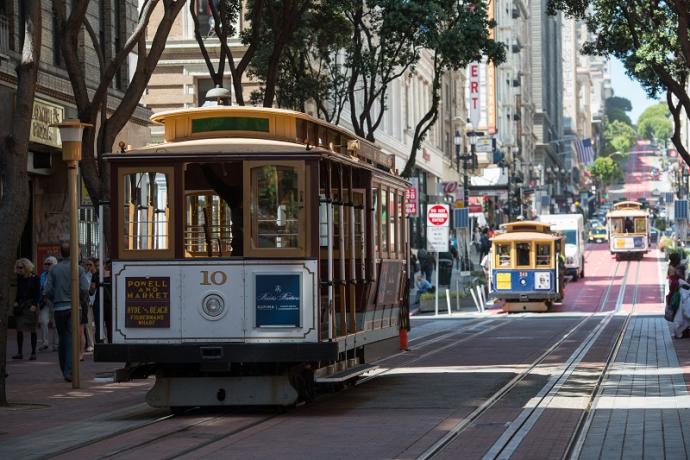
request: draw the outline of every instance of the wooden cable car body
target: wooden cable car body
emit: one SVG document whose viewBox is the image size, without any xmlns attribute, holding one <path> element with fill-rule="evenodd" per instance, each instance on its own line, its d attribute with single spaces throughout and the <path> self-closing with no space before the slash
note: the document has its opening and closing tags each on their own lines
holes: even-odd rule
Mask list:
<svg viewBox="0 0 690 460">
<path fill-rule="evenodd" d="M 547 311 L 553 302 L 562 301 L 564 293 L 564 238 L 560 233 L 551 231 L 548 223 L 532 221 L 522 221 L 501 225 L 502 232 L 491 238 L 492 247 L 489 255 L 490 261 L 490 288 L 489 293 L 490 297 L 503 301 L 503 309 L 508 312 L 521 311 Z"/>
<path fill-rule="evenodd" d="M 649 250 L 649 213 L 643 209 L 641 203 L 633 201 L 622 201 L 624 202 L 615 203 L 612 208 L 607 214 L 607 228 L 609 236 L 609 245 L 611 254 L 615 255 L 617 260 L 624 258 L 634 258 L 641 259 Z"/>
<path fill-rule="evenodd" d="M 157 382 L 146 398 L 153 407 L 171 407 L 258 404 L 288 405 L 312 397 L 315 382 L 341 383 L 366 371 L 373 360 L 398 351 L 400 329 L 407 326 L 407 270 L 408 238 L 403 202 L 408 183 L 393 173 L 393 157 L 345 130 L 297 112 L 274 109 L 222 106 L 171 111 L 154 115 L 152 119 L 165 125 L 165 143 L 106 156 L 111 166 L 112 197 L 112 279 L 113 343 L 96 347 L 95 360 L 131 363 L 121 375 L 138 376 L 156 374 Z"/>
</svg>

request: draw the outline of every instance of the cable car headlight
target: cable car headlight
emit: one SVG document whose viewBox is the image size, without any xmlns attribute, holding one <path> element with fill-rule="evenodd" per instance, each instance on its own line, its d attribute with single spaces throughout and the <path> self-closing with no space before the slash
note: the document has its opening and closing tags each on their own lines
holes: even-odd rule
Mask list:
<svg viewBox="0 0 690 460">
<path fill-rule="evenodd" d="M 225 311 L 225 306 L 223 298 L 217 294 L 208 294 L 203 300 L 201 305 L 203 314 L 209 318 L 207 319 L 220 319 Z"/>
</svg>

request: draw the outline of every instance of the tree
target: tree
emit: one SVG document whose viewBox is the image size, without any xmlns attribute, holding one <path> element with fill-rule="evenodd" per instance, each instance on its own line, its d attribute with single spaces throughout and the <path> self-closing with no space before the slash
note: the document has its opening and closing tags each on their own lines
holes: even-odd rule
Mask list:
<svg viewBox="0 0 690 460">
<path fill-rule="evenodd" d="M 614 121 L 606 124 L 604 129 L 605 149 L 605 154 L 610 155 L 616 152 L 620 152 L 626 156 L 634 144 L 636 139 L 636 132 L 631 126 L 621 121 Z"/>
<path fill-rule="evenodd" d="M 7 406 L 6 386 L 7 326 L 10 302 L 9 293 L 10 278 L 13 274 L 10 267 L 14 267 L 15 249 L 18 245 L 27 218 L 29 206 L 29 184 L 27 172 L 27 156 L 34 96 L 40 59 L 42 26 L 41 2 L 30 0 L 21 0 L 20 7 L 24 12 L 24 32 L 21 58 L 16 68 L 17 80 L 17 87 L 15 107 L 9 131 L 0 144 L 0 235 L 2 235 L 4 249 L 0 253 L 0 406 Z"/>
<path fill-rule="evenodd" d="M 688 28 L 690 21 L 690 8 L 687 0 L 670 0 L 662 2 L 651 0 L 612 1 L 608 0 L 549 0 L 550 11 L 560 10 L 569 16 L 585 20 L 594 38 L 584 45 L 583 50 L 587 54 L 616 57 L 621 60 L 628 74 L 639 81 L 650 97 L 655 98 L 665 91 L 667 105 L 673 118 L 673 128 L 672 140 L 683 160 L 690 165 L 690 156 L 681 141 L 680 135 L 682 126 L 681 110 L 690 117 L 690 96 L 687 89 L 690 58 L 690 34 Z"/>
<path fill-rule="evenodd" d="M 673 123 L 669 118 L 670 112 L 666 103 L 660 103 L 647 107 L 638 118 L 637 127 L 637 131 L 639 136 L 645 139 L 651 140 L 662 141 L 666 143 L 673 133 Z"/>
<path fill-rule="evenodd" d="M 622 177 L 622 171 L 618 163 L 609 157 L 597 157 L 589 168 L 591 174 L 599 184 L 603 186 L 604 188 Z"/>
<path fill-rule="evenodd" d="M 609 122 L 617 121 L 621 121 L 629 125 L 633 125 L 629 117 L 626 113 L 632 111 L 632 103 L 626 98 L 613 96 L 605 99 L 605 111 L 606 117 Z"/>
<path fill-rule="evenodd" d="M 347 84 L 347 103 L 354 132 L 370 141 L 375 141 L 375 132 L 380 125 L 386 108 L 389 85 L 418 61 L 428 2 L 424 0 L 411 0 L 403 2 L 396 0 L 346 0 L 345 16 L 351 25 L 353 36 L 344 52 L 345 62 L 350 71 Z"/>
<path fill-rule="evenodd" d="M 164 49 L 170 29 L 185 2 L 173 0 L 144 0 L 141 4 L 138 24 L 120 49 L 112 49 L 113 58 L 107 59 L 108 44 L 102 43 L 86 18 L 89 0 L 72 0 L 70 15 L 66 15 L 66 0 L 55 0 L 55 17 L 58 29 L 62 38 L 61 49 L 71 84 L 80 121 L 94 125 L 84 130 L 80 169 L 89 195 L 94 203 L 107 200 L 110 194 L 109 169 L 101 155 L 111 152 L 117 136 L 126 124 L 139 103 Z M 136 46 L 137 56 L 136 68 L 118 106 L 112 110 L 108 109 L 109 91 L 117 74 Z M 98 56 L 100 76 L 97 87 L 93 90 L 89 88 L 82 60 L 80 41 L 88 38 Z M 147 50 L 146 30 L 154 9 L 162 3 L 163 15 Z M 106 225 L 106 238 L 109 239 L 109 225 Z"/>
<path fill-rule="evenodd" d="M 333 123 L 338 123 L 346 98 L 348 70 L 338 55 L 338 51 L 346 47 L 352 36 L 351 28 L 344 15 L 344 3 L 338 0 L 323 0 L 312 4 L 303 14 L 291 36 L 290 41 L 284 46 L 276 80 L 275 103 L 278 107 L 292 109 L 306 112 L 307 101 L 313 101 L 316 108 L 317 116 Z M 274 46 L 272 27 L 267 25 L 262 38 L 257 45 L 256 57 L 252 61 L 253 73 L 261 82 L 266 82 L 270 71 L 268 59 Z M 265 90 L 259 97 L 266 103 Z"/>
<path fill-rule="evenodd" d="M 429 131 L 437 121 L 439 108 L 442 78 L 448 71 L 457 70 L 468 65 L 471 61 L 479 61 L 484 57 L 498 65 L 505 60 L 505 46 L 489 38 L 489 29 L 495 26 L 495 22 L 487 19 L 486 5 L 484 3 L 472 4 L 461 3 L 454 0 L 436 0 L 427 2 L 427 14 L 421 28 L 422 32 L 419 46 L 430 51 L 432 64 L 431 104 L 427 111 L 416 123 L 409 158 L 401 175 L 409 178 L 413 173 L 416 161 L 416 154 Z"/>
</svg>

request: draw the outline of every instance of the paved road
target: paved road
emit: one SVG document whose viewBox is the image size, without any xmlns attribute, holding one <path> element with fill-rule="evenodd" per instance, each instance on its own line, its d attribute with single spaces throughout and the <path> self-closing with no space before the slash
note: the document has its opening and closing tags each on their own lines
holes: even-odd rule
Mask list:
<svg viewBox="0 0 690 460">
<path fill-rule="evenodd" d="M 59 378 L 55 353 L 40 353 L 38 361 L 10 363 L 9 396 L 15 405 L 0 410 L 0 457 L 5 458 L 300 458 L 328 459 L 349 458 L 562 458 L 568 454 L 581 458 L 681 458 L 690 456 L 690 397 L 690 339 L 673 340 L 661 316 L 665 262 L 659 253 L 653 250 L 643 261 L 615 262 L 604 245 L 589 245 L 585 278 L 568 285 L 564 303 L 545 314 L 505 314 L 495 309 L 483 314 L 467 313 L 441 317 L 414 317 L 410 350 L 381 361 L 378 370 L 348 389 L 323 394 L 312 403 L 281 412 L 273 409 L 195 410 L 179 417 L 148 408 L 141 402 L 151 380 L 116 384 L 99 379 L 111 366 L 85 361 L 83 390 L 74 391 Z"/>
</svg>

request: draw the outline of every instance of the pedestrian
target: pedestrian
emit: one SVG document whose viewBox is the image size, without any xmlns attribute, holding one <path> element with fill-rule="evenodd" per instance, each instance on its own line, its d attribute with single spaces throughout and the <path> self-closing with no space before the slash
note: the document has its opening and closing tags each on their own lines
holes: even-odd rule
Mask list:
<svg viewBox="0 0 690 460">
<path fill-rule="evenodd" d="M 72 382 L 72 340 L 73 332 L 71 322 L 71 273 L 70 246 L 68 242 L 62 242 L 60 248 L 62 259 L 48 274 L 44 292 L 46 296 L 53 304 L 54 308 L 55 322 L 59 338 L 59 357 L 60 367 L 65 381 Z M 86 278 L 84 268 L 79 266 L 79 282 L 80 298 L 87 297 L 89 285 Z"/>
<path fill-rule="evenodd" d="M 421 273 L 416 276 L 416 280 L 415 284 L 416 292 L 415 304 L 419 304 L 421 300 L 421 294 L 428 292 L 435 292 L 435 288 L 430 282 L 429 280 L 423 278 Z"/>
<path fill-rule="evenodd" d="M 480 238 L 479 257 L 480 263 L 482 259 L 483 261 L 484 256 L 488 254 L 490 250 L 491 246 L 489 236 L 489 232 L 488 228 L 484 228 Z"/>
<path fill-rule="evenodd" d="M 421 270 L 424 274 L 427 281 L 431 282 L 431 280 L 436 262 L 436 260 L 434 256 L 423 248 L 420 252 L 420 266 Z"/>
<path fill-rule="evenodd" d="M 46 351 L 52 346 L 52 351 L 57 351 L 57 335 L 55 331 L 51 330 L 54 326 L 53 310 L 52 303 L 43 295 L 41 295 L 40 307 L 38 318 L 40 329 L 40 342 L 39 351 Z M 57 264 L 57 258 L 50 256 L 44 260 L 43 267 L 43 271 L 40 276 L 39 281 L 41 294 L 43 294 L 43 292 L 49 271 Z"/>
<path fill-rule="evenodd" d="M 34 272 L 34 266 L 32 262 L 25 258 L 19 258 L 15 264 L 15 269 L 17 286 L 16 299 L 14 304 L 13 313 L 16 323 L 17 354 L 11 357 L 16 360 L 23 360 L 23 344 L 24 332 L 30 332 L 31 350 L 30 360 L 36 360 L 38 309 L 41 291 L 40 290 L 39 279 Z"/>
</svg>

